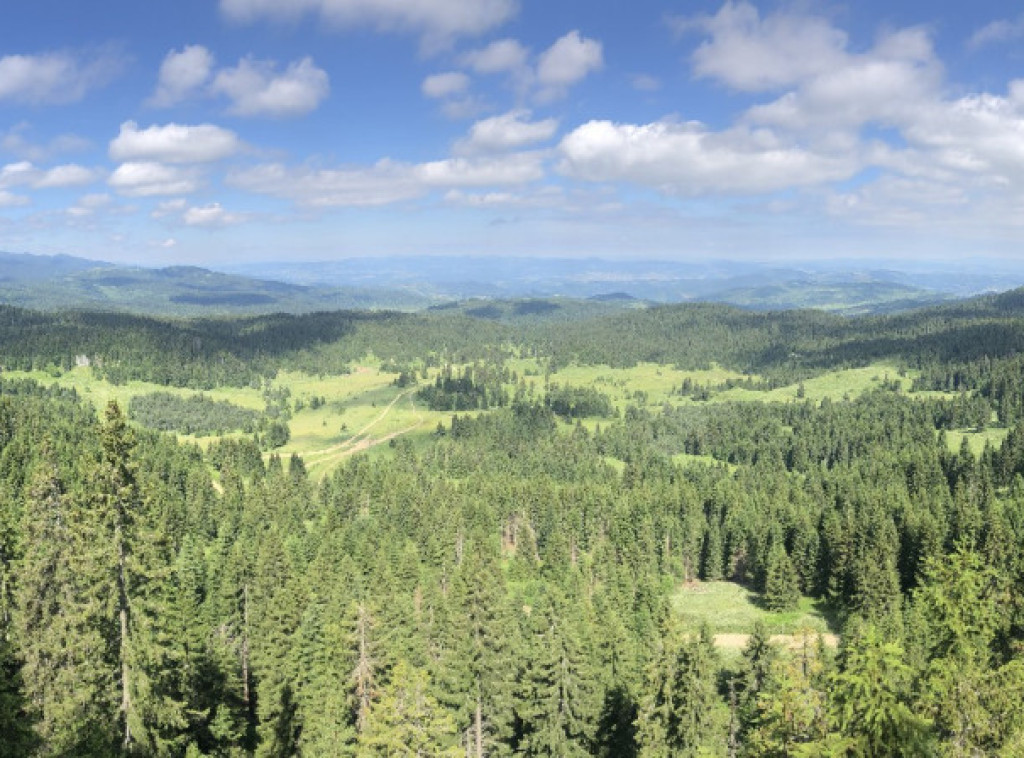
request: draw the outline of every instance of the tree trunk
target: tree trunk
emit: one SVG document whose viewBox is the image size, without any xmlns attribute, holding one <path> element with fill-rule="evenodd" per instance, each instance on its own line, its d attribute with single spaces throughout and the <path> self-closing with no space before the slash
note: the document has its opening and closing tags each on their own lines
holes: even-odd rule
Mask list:
<svg viewBox="0 0 1024 758">
<path fill-rule="evenodd" d="M 123 537 L 119 526 L 116 537 L 118 542 L 118 597 L 120 630 L 119 653 L 121 665 L 121 709 L 124 728 L 123 747 L 125 751 L 130 751 L 132 743 L 132 736 L 130 722 L 131 697 L 130 688 L 130 666 L 128 658 L 128 645 L 129 625 L 127 591 L 125 573 L 126 563 L 125 546 Z"/>
</svg>

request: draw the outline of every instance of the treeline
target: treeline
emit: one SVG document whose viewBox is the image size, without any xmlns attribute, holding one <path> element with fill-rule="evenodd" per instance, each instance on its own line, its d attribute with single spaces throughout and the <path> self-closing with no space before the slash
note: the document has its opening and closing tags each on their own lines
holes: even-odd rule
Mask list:
<svg viewBox="0 0 1024 758">
<path fill-rule="evenodd" d="M 1011 391 L 1020 375 L 1019 353 L 1024 351 L 1024 320 L 1018 291 L 894 316 L 849 319 L 813 311 L 758 313 L 716 304 L 684 304 L 633 310 L 599 317 L 510 323 L 473 317 L 454 309 L 417 314 L 340 312 L 227 319 L 163 320 L 129 315 L 80 312 L 45 314 L 0 306 L 0 361 L 5 368 L 68 370 L 84 357 L 102 377 L 118 383 L 138 379 L 174 386 L 208 390 L 216 386 L 258 386 L 284 367 L 320 375 L 346 372 L 351 363 L 371 353 L 392 365 L 430 367 L 476 363 L 493 367 L 513 353 L 541 358 L 552 368 L 573 363 L 630 366 L 645 360 L 692 370 L 716 364 L 744 373 L 761 375 L 763 387 L 792 383 L 826 370 L 887 359 L 923 371 L 927 387 L 977 389 L 988 398 L 1006 423 L 1019 417 L 1021 400 Z M 978 368 L 988 360 L 1002 370 Z"/>
</svg>

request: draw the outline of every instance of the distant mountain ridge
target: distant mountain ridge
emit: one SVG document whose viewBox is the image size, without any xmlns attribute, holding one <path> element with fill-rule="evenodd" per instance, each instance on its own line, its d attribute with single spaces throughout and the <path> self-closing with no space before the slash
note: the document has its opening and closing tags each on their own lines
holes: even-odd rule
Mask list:
<svg viewBox="0 0 1024 758">
<path fill-rule="evenodd" d="M 1009 268 L 988 270 L 909 263 L 906 270 L 846 262 L 781 265 L 736 261 L 689 262 L 628 260 L 436 256 L 344 259 L 339 261 L 224 264 L 212 269 L 184 265 L 156 268 L 113 264 L 65 255 L 51 256 L 0 252 L 0 303 L 45 310 L 76 308 L 128 311 L 156 315 L 248 315 L 277 312 L 302 313 L 321 310 L 360 309 L 417 310 L 457 302 L 472 310 L 474 300 L 531 301 L 554 298 L 584 300 L 622 308 L 642 307 L 644 303 L 720 302 L 757 310 L 818 309 L 848 315 L 873 314 L 912 309 L 977 294 L 1011 289 L 1024 279 Z M 517 313 L 513 306 L 501 313 Z"/>
<path fill-rule="evenodd" d="M 316 287 L 226 273 L 193 266 L 176 266 L 157 268 L 118 265 L 68 256 L 37 256 L 29 254 L 0 252 L 0 302 L 34 309 L 51 310 L 74 308 L 124 311 L 160 315 L 246 315 L 277 312 L 301 313 L 324 310 L 389 308 L 403 310 L 417 310 L 428 306 L 436 300 L 397 291 L 380 291 L 371 287 Z"/>
</svg>

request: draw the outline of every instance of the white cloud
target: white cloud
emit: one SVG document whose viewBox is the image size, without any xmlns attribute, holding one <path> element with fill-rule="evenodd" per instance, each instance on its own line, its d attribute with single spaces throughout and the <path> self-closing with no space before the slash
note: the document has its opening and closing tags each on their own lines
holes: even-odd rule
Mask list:
<svg viewBox="0 0 1024 758">
<path fill-rule="evenodd" d="M 21 161 L 16 163 L 6 165 L 0 168 L 0 188 L 29 184 L 38 176 L 38 171 L 32 163 L 27 161 Z"/>
<path fill-rule="evenodd" d="M 748 2 L 730 0 L 713 16 L 705 15 L 691 18 L 675 17 L 669 22 L 681 33 L 699 30 L 711 38 L 701 43 L 692 56 L 695 73 L 701 77 L 717 79 L 736 89 L 747 91 L 771 90 L 793 85 L 811 76 L 835 69 L 844 59 L 848 36 L 823 18 L 788 12 L 776 13 L 762 19 L 757 8 Z"/>
<path fill-rule="evenodd" d="M 551 186 L 544 186 L 532 192 L 516 192 L 502 191 L 480 192 L 466 192 L 462 190 L 454 189 L 445 193 L 444 198 L 445 202 L 451 205 L 478 208 L 495 208 L 502 207 L 525 208 L 549 208 L 562 205 L 565 199 L 564 193 L 559 187 Z"/>
<path fill-rule="evenodd" d="M 431 187 L 454 187 L 499 185 L 528 183 L 543 178 L 544 172 L 540 156 L 535 153 L 526 152 L 490 158 L 471 159 L 467 158 L 453 158 L 421 164 L 413 167 L 413 173 L 422 184 Z"/>
<path fill-rule="evenodd" d="M 943 208 L 947 214 L 962 214 L 971 201 L 962 187 L 928 180 L 891 176 L 885 176 L 852 192 L 834 193 L 827 197 L 826 210 L 830 215 L 876 226 L 914 226 L 934 223 L 934 212 L 936 208 Z"/>
<path fill-rule="evenodd" d="M 407 165 L 383 160 L 371 167 L 329 169 L 305 167 L 290 168 L 280 164 L 268 164 L 230 173 L 227 180 L 230 185 L 247 191 L 291 199 L 300 204 L 315 207 L 349 206 L 362 207 L 384 205 L 416 197 L 422 194 L 422 187 L 416 182 Z"/>
<path fill-rule="evenodd" d="M 870 122 L 897 125 L 915 117 L 925 103 L 932 101 L 938 96 L 943 70 L 934 55 L 930 41 L 923 31 L 913 28 L 884 37 L 871 51 L 861 55 L 846 56 L 837 62 L 834 68 L 816 73 L 791 92 L 770 103 L 749 109 L 748 117 L 751 121 L 784 126 L 791 129 L 816 128 L 857 127 Z"/>
<path fill-rule="evenodd" d="M 137 197 L 167 195 L 183 195 L 192 193 L 199 188 L 199 178 L 194 170 L 173 166 L 151 161 L 122 163 L 108 179 L 108 184 L 120 194 Z"/>
<path fill-rule="evenodd" d="M 431 98 L 446 98 L 463 93 L 467 90 L 470 83 L 469 77 L 461 72 L 446 72 L 426 77 L 421 85 L 421 89 L 424 95 Z"/>
<path fill-rule="evenodd" d="M 1024 79 L 1010 84 L 1008 95 L 1004 97 L 986 93 L 964 97 L 954 101 L 933 103 L 915 113 L 904 129 L 904 136 L 910 144 L 920 150 L 923 159 L 952 171 L 983 178 L 988 182 L 1015 186 L 1017 191 L 1024 192 Z"/>
<path fill-rule="evenodd" d="M 529 52 L 521 43 L 514 39 L 503 39 L 493 42 L 484 48 L 468 52 L 462 56 L 461 62 L 478 73 L 485 74 L 492 74 L 518 71 L 526 66 Z"/>
<path fill-rule="evenodd" d="M 230 213 L 223 208 L 220 203 L 212 203 L 205 206 L 187 208 L 182 217 L 182 221 L 188 226 L 207 227 L 220 227 L 238 224 L 243 222 L 246 218 L 241 214 Z"/>
<path fill-rule="evenodd" d="M 235 132 L 210 124 L 190 125 L 169 124 L 140 129 L 134 121 L 128 121 L 121 124 L 119 135 L 110 143 L 109 154 L 113 160 L 121 162 L 155 161 L 165 163 L 200 163 L 217 161 L 234 155 L 243 147 Z"/>
<path fill-rule="evenodd" d="M 191 96 L 209 81 L 214 63 L 214 56 L 202 45 L 188 45 L 180 51 L 173 50 L 168 53 L 161 65 L 157 87 L 148 102 L 155 107 L 166 107 L 174 105 Z"/>
<path fill-rule="evenodd" d="M 569 176 L 596 182 L 627 182 L 651 187 L 668 194 L 687 195 L 712 194 L 755 194 L 846 179 L 856 174 L 861 165 L 851 157 L 819 154 L 785 143 L 767 130 L 734 129 L 726 132 L 712 132 L 700 123 L 657 122 L 643 125 L 617 124 L 607 121 L 590 121 L 563 138 L 559 148 L 563 158 L 559 169 Z"/>
<path fill-rule="evenodd" d="M 26 134 L 32 129 L 28 123 L 23 122 L 14 126 L 0 137 L 0 150 L 32 162 L 45 162 L 58 155 L 66 153 L 82 152 L 90 148 L 92 143 L 88 140 L 73 134 L 66 134 L 57 136 L 42 144 L 33 142 Z"/>
<path fill-rule="evenodd" d="M 50 52 L 34 55 L 10 55 L 0 58 L 0 101 L 8 100 L 36 105 L 69 103 L 81 100 L 88 91 L 105 85 L 116 75 L 122 66 L 121 58 L 107 52 L 89 56 L 68 52 Z"/>
<path fill-rule="evenodd" d="M 0 208 L 7 208 L 24 206 L 30 204 L 31 200 L 27 197 L 15 194 L 5 190 L 0 190 Z"/>
<path fill-rule="evenodd" d="M 0 188 L 19 186 L 28 186 L 37 189 L 60 188 L 87 185 L 99 179 L 99 174 L 96 170 L 87 168 L 76 164 L 66 164 L 46 169 L 42 169 L 27 161 L 22 161 L 17 163 L 8 164 L 0 168 Z"/>
<path fill-rule="evenodd" d="M 112 201 L 111 196 L 105 193 L 93 193 L 81 196 L 77 203 L 68 209 L 67 213 L 71 216 L 77 218 L 82 218 L 90 216 L 94 214 L 98 211 L 111 205 Z"/>
<path fill-rule="evenodd" d="M 58 188 L 80 186 L 91 184 L 99 178 L 98 173 L 94 170 L 75 164 L 65 164 L 46 170 L 32 185 L 37 188 Z"/>
<path fill-rule="evenodd" d="M 166 217 L 178 213 L 182 213 L 187 207 L 187 202 L 185 198 L 175 198 L 170 200 L 160 202 L 150 214 L 152 218 L 157 219 Z"/>
<path fill-rule="evenodd" d="M 304 115 L 316 109 L 329 93 L 330 88 L 328 74 L 322 69 L 318 68 L 309 56 L 299 61 L 293 62 L 282 72 L 278 74 L 276 62 L 268 61 L 259 61 L 248 58 L 242 59 L 236 67 L 223 69 L 216 75 L 210 88 L 213 93 L 227 96 L 232 102 L 228 112 L 243 116 L 268 116 L 279 117 Z"/>
<path fill-rule="evenodd" d="M 518 10 L 517 0 L 221 0 L 220 5 L 222 11 L 228 18 L 238 22 L 251 22 L 262 19 L 277 20 L 296 18 L 310 13 L 318 15 L 330 24 L 341 27 L 370 26 L 383 31 L 404 31 L 422 35 L 425 46 L 434 47 L 446 44 L 458 36 L 479 35 L 509 20 Z"/>
<path fill-rule="evenodd" d="M 536 74 L 538 82 L 554 94 L 580 81 L 590 73 L 603 67 L 603 52 L 601 43 L 595 40 L 581 37 L 579 31 L 574 30 L 563 36 L 539 56 Z"/>
<path fill-rule="evenodd" d="M 521 148 L 527 145 L 550 139 L 558 129 L 558 119 L 550 118 L 534 122 L 529 121 L 531 113 L 525 110 L 516 110 L 508 113 L 478 121 L 471 127 L 468 137 L 456 145 L 459 152 L 468 153 L 501 151 Z"/>
<path fill-rule="evenodd" d="M 308 166 L 290 167 L 280 164 L 268 164 L 230 173 L 226 181 L 233 187 L 251 192 L 286 198 L 302 205 L 313 207 L 363 207 L 384 205 L 420 197 L 434 190 L 464 187 L 481 187 L 525 184 L 542 178 L 544 174 L 542 157 L 536 153 L 528 152 L 489 158 L 454 158 L 418 164 L 403 163 L 385 159 L 367 167 L 321 168 Z"/>
<path fill-rule="evenodd" d="M 1024 38 L 1024 13 L 1015 19 L 1002 19 L 991 22 L 975 31 L 968 40 L 968 47 L 976 49 L 989 44 L 1002 43 Z"/>
</svg>

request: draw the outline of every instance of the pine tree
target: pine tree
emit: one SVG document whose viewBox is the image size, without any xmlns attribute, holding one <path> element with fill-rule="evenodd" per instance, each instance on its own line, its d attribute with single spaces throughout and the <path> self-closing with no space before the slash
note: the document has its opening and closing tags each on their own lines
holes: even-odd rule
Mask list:
<svg viewBox="0 0 1024 758">
<path fill-rule="evenodd" d="M 170 610 L 170 548 L 164 536 L 155 527 L 156 519 L 147 510 L 136 480 L 136 466 L 131 457 L 137 441 L 116 403 L 112 401 L 107 407 L 100 431 L 100 458 L 86 480 L 86 503 L 82 507 L 73 570 L 82 592 L 78 599 L 87 615 L 97 614 L 88 626 L 102 630 L 103 658 L 111 668 L 105 672 L 106 686 L 115 703 L 121 751 L 158 755 L 169 754 L 182 744 L 185 722 L 182 703 L 174 680 L 180 655 L 168 633 Z"/>
<path fill-rule="evenodd" d="M 794 609 L 798 604 L 800 597 L 799 579 L 795 568 L 784 547 L 777 542 L 772 548 L 769 555 L 765 585 L 765 604 L 768 609 L 774 611 L 785 611 Z"/>
<path fill-rule="evenodd" d="M 587 643 L 586 631 L 579 619 L 571 615 L 565 599 L 552 587 L 539 608 L 533 608 L 530 620 L 530 634 L 523 688 L 517 708 L 518 716 L 525 728 L 518 748 L 525 756 L 584 756 L 592 753 L 600 710 L 601 696 Z"/>
<path fill-rule="evenodd" d="M 858 755 L 875 756 L 879 758 L 929 755 L 932 751 L 929 738 L 929 723 L 909 707 L 912 669 L 903 661 L 904 650 L 898 644 L 884 641 L 875 627 L 869 625 L 850 633 L 845 641 L 840 670 L 833 675 L 831 685 L 832 705 L 840 732 L 854 740 L 853 752 Z"/>
<path fill-rule="evenodd" d="M 379 701 L 370 709 L 364 731 L 360 734 L 359 743 L 362 754 L 377 756 L 406 756 L 418 758 L 461 758 L 462 752 L 456 745 L 456 728 L 451 715 L 444 710 L 430 693 L 429 675 L 424 669 L 413 667 L 403 660 L 399 660 L 391 671 L 391 680 L 381 693 Z"/>
<path fill-rule="evenodd" d="M 59 754 L 84 750 L 104 741 L 97 724 L 89 724 L 82 711 L 68 706 L 69 695 L 80 688 L 73 599 L 74 578 L 69 564 L 71 548 L 67 509 L 61 481 L 47 445 L 44 450 L 42 460 L 30 478 L 22 515 L 23 553 L 19 568 L 14 623 L 22 665 L 20 674 L 44 754 Z"/>
</svg>

